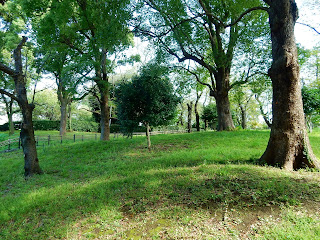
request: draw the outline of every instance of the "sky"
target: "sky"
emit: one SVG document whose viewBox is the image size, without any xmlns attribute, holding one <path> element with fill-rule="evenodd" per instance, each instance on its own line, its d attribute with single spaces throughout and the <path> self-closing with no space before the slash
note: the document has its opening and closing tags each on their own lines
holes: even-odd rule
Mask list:
<svg viewBox="0 0 320 240">
<path fill-rule="evenodd" d="M 318 32 L 320 32 L 320 4 L 319 0 L 296 0 L 297 5 L 299 10 L 299 18 L 295 27 L 295 35 L 297 43 L 299 43 L 306 48 L 312 48 L 318 44 L 319 46 L 320 42 L 320 34 L 317 34 L 315 31 L 308 27 L 301 24 L 300 23 L 308 24 L 309 25 L 317 29 Z"/>
<path fill-rule="evenodd" d="M 296 0 L 297 5 L 299 10 L 299 18 L 295 27 L 296 42 L 300 44 L 304 47 L 310 49 L 318 45 L 320 46 L 320 35 L 310 28 L 299 23 L 307 24 L 317 29 L 318 32 L 320 32 L 320 4 L 319 0 Z M 146 61 L 150 56 L 148 54 L 147 45 L 145 42 L 141 42 L 139 39 L 135 39 L 135 47 L 131 50 L 131 54 L 135 54 L 140 53 L 142 56 L 142 62 Z M 3 113 L 0 117 L 0 124 L 7 122 L 7 118 L 6 118 Z M 120 69 L 120 73 L 126 70 L 124 68 Z M 39 83 L 39 88 L 44 88 L 40 86 L 44 84 Z"/>
</svg>

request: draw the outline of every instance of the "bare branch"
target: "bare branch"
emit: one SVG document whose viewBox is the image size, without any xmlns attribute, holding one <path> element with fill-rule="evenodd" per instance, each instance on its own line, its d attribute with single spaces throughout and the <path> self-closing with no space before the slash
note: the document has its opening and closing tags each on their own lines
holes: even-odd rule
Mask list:
<svg viewBox="0 0 320 240">
<path fill-rule="evenodd" d="M 320 32 L 318 30 L 311 26 L 305 23 L 297 22 L 296 23 L 301 25 L 306 26 L 315 31 L 316 33 L 320 35 Z"/>
<path fill-rule="evenodd" d="M 244 12 L 233 22 L 227 25 L 225 25 L 225 28 L 230 27 L 238 23 L 244 16 L 253 11 L 260 10 L 267 11 L 268 13 L 269 9 L 270 8 L 259 6 L 258 7 L 254 7 L 249 9 Z"/>
</svg>

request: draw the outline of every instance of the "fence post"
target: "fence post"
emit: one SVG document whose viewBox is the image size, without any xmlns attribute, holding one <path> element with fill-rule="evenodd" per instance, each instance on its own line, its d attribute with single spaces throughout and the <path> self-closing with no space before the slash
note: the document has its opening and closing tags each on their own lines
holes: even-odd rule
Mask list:
<svg viewBox="0 0 320 240">
<path fill-rule="evenodd" d="M 37 137 L 36 144 L 36 146 L 39 146 L 39 137 Z"/>
<path fill-rule="evenodd" d="M 62 143 L 62 135 L 60 136 L 61 140 L 61 145 Z"/>
<path fill-rule="evenodd" d="M 8 146 L 8 150 L 12 149 L 11 148 L 10 143 L 11 145 L 11 140 L 9 138 L 8 143 L 9 143 Z"/>
<path fill-rule="evenodd" d="M 50 145 L 50 135 L 48 135 L 48 145 Z"/>
<path fill-rule="evenodd" d="M 21 139 L 19 135 L 19 140 L 18 145 L 19 143 L 18 147 L 20 150 L 21 144 Z"/>
<path fill-rule="evenodd" d="M 74 143 L 76 140 L 76 135 L 74 133 Z"/>
</svg>

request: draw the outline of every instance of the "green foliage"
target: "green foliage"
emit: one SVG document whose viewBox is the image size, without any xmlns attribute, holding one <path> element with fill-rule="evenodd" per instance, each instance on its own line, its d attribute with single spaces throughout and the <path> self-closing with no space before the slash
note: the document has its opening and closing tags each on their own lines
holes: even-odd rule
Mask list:
<svg viewBox="0 0 320 240">
<path fill-rule="evenodd" d="M 309 88 L 306 86 L 305 85 L 302 89 L 302 95 L 303 105 L 304 111 L 306 115 L 319 114 L 320 110 L 320 90 L 317 88 Z"/>
<path fill-rule="evenodd" d="M 217 121 L 218 123 L 218 118 L 217 109 L 215 104 L 211 103 L 203 108 L 203 111 L 201 115 L 201 119 L 209 124 L 210 128 L 215 129 L 216 129 Z"/>
<path fill-rule="evenodd" d="M 116 90 L 116 98 L 118 114 L 118 118 L 125 132 L 132 133 L 139 123 L 148 124 L 153 127 L 168 124 L 175 116 L 175 111 L 179 100 L 173 93 L 173 87 L 169 80 L 168 76 L 166 74 L 167 69 L 157 65 L 150 64 L 143 67 L 140 72 L 139 76 L 135 77 L 130 81 L 121 83 Z"/>
<path fill-rule="evenodd" d="M 36 120 L 60 120 L 60 107 L 58 102 L 57 95 L 55 91 L 50 89 L 46 89 L 46 90 L 36 93 L 34 100 L 35 108 L 33 112 L 33 119 Z"/>
<path fill-rule="evenodd" d="M 46 120 L 34 120 L 33 122 L 34 128 L 34 130 L 47 130 L 45 131 L 52 130 L 58 130 L 60 126 L 60 121 Z"/>
<path fill-rule="evenodd" d="M 99 127 L 99 123 L 94 122 L 96 121 L 90 120 L 80 120 L 76 119 L 78 120 L 72 120 L 72 129 L 73 131 L 86 132 L 98 132 Z"/>
</svg>

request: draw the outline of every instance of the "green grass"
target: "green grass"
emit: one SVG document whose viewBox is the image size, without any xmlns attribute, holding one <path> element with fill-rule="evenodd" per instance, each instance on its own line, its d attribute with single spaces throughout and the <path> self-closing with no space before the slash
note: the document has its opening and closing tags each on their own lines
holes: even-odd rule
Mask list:
<svg viewBox="0 0 320 240">
<path fill-rule="evenodd" d="M 46 173 L 25 181 L 23 177 L 23 157 L 21 152 L 13 152 L 0 155 L 0 239 L 166 239 L 320 239 L 319 211 L 320 191 L 320 173 L 308 171 L 287 172 L 279 169 L 255 164 L 266 147 L 269 135 L 269 131 L 236 131 L 234 132 L 210 132 L 152 136 L 153 149 L 150 153 L 146 148 L 146 141 L 145 137 L 123 138 L 112 138 L 111 142 L 89 141 L 39 148 L 38 152 L 41 166 Z M 320 158 L 320 132 L 316 131 L 309 137 L 315 153 Z"/>
</svg>

